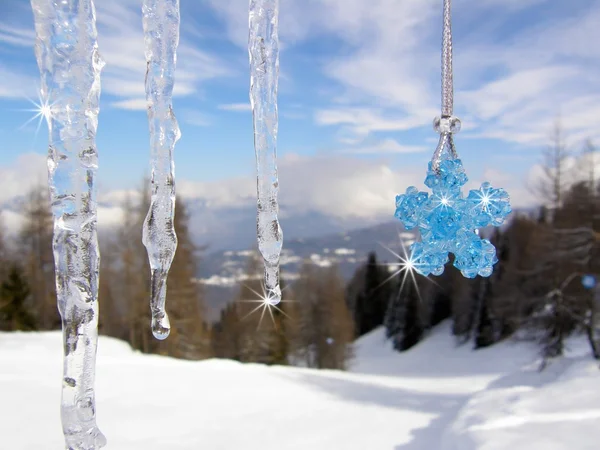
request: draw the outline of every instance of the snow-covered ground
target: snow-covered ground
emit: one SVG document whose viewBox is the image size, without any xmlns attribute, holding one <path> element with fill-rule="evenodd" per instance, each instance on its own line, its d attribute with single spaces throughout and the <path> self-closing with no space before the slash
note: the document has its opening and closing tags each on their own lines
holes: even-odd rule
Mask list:
<svg viewBox="0 0 600 450">
<path fill-rule="evenodd" d="M 349 373 L 242 364 L 226 361 L 187 362 L 132 352 L 125 343 L 101 337 L 98 359 L 97 392 L 98 424 L 109 440 L 107 449 L 116 450 L 416 450 L 512 450 L 597 449 L 600 441 L 600 369 L 584 354 L 585 348 L 575 340 L 570 356 L 550 366 L 543 374 L 537 372 L 535 348 L 526 344 L 504 343 L 480 352 L 453 345 L 448 324 L 441 324 L 429 338 L 406 354 L 393 353 L 379 329 L 359 340 L 354 366 Z M 63 448 L 59 412 L 61 368 L 61 345 L 59 333 L 0 333 L 0 448 L 8 450 L 50 450 Z"/>
</svg>

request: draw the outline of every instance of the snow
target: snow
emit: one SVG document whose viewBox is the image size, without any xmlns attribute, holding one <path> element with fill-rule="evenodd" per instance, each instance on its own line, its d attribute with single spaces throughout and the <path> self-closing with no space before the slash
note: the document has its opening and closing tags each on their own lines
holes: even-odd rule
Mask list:
<svg viewBox="0 0 600 450">
<path fill-rule="evenodd" d="M 98 424 L 109 440 L 109 450 L 143 450 L 165 448 L 172 450 L 219 449 L 276 450 L 411 450 L 590 449 L 600 441 L 600 392 L 597 388 L 600 372 L 582 343 L 573 340 L 569 355 L 539 373 L 535 346 L 530 344 L 506 342 L 485 350 L 472 351 L 469 346 L 456 346 L 450 335 L 450 324 L 443 323 L 420 345 L 403 354 L 394 353 L 379 329 L 359 339 L 350 372 L 326 371 L 285 367 L 269 367 L 218 360 L 191 362 L 133 352 L 126 344 L 110 338 L 100 337 L 98 359 L 97 392 Z M 59 415 L 61 367 L 61 334 L 53 333 L 0 333 L 0 397 L 3 403 L 2 448 L 28 450 L 64 448 Z"/>
<path fill-rule="evenodd" d="M 320 255 L 321 254 L 314 253 L 310 255 L 310 259 L 311 263 L 319 267 L 331 267 L 333 264 L 333 262 L 325 257 L 325 258 Z"/>
<path fill-rule="evenodd" d="M 338 248 L 333 252 L 337 255 L 354 255 L 356 252 L 357 251 L 353 249 L 343 248 Z"/>
</svg>

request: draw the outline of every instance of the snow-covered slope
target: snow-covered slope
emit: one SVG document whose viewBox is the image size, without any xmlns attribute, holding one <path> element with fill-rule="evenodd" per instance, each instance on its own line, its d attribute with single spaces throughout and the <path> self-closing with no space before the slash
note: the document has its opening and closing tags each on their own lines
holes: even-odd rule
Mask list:
<svg viewBox="0 0 600 450">
<path fill-rule="evenodd" d="M 560 450 L 564 449 L 583 450 L 597 450 L 600 446 L 600 371 L 597 363 L 589 359 L 587 348 L 575 341 L 569 357 L 556 362 L 540 373 L 537 365 L 532 364 L 496 380 L 487 389 L 476 394 L 469 399 L 445 434 L 443 450 L 493 450 L 516 449 Z"/>
<path fill-rule="evenodd" d="M 588 449 L 591 442 L 600 442 L 599 416 L 600 404 L 600 371 L 580 354 L 567 359 L 541 375 L 529 368 L 535 359 L 535 349 L 526 345 L 505 343 L 480 352 L 453 345 L 448 324 L 442 324 L 427 340 L 403 355 L 393 352 L 379 329 L 359 340 L 350 373 L 242 364 L 226 361 L 187 362 L 132 352 L 127 345 L 110 338 L 101 338 L 98 359 L 97 392 L 98 423 L 108 438 L 110 450 L 222 450 L 357 450 Z M 0 393 L 2 416 L 0 423 L 0 448 L 14 450 L 63 449 L 59 414 L 61 363 L 60 333 L 0 334 Z M 549 437 L 535 439 L 539 432 Z"/>
</svg>

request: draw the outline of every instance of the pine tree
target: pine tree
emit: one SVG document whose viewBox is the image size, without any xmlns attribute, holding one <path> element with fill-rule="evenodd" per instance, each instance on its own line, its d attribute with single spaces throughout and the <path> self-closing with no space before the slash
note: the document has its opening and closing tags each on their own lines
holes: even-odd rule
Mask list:
<svg viewBox="0 0 600 450">
<path fill-rule="evenodd" d="M 489 278 L 480 278 L 478 281 L 478 295 L 479 311 L 475 336 L 474 345 L 475 349 L 487 347 L 495 343 L 495 336 L 492 321 L 490 315 L 489 304 L 492 300 L 491 295 L 491 289 L 492 283 Z"/>
<path fill-rule="evenodd" d="M 324 340 L 323 336 L 317 341 L 318 355 L 318 367 L 325 369 L 335 369 L 346 370 L 352 355 L 352 348 L 351 343 L 354 336 L 353 320 L 346 303 L 344 284 L 336 265 L 323 270 L 321 282 L 322 295 L 321 300 L 323 304 Z"/>
<path fill-rule="evenodd" d="M 240 283 L 235 300 L 235 306 L 231 308 L 228 318 L 232 321 L 228 324 L 224 322 L 216 329 L 217 339 L 229 339 L 228 335 L 232 334 L 236 342 L 235 346 L 237 357 L 240 361 L 266 364 L 285 364 L 287 360 L 287 354 L 281 354 L 286 349 L 282 348 L 283 332 L 281 325 L 282 318 L 277 314 L 277 310 L 282 308 L 282 302 L 275 308 L 266 304 L 264 300 L 264 290 L 262 282 L 263 270 L 263 264 L 258 252 L 254 251 L 248 259 L 245 276 Z"/>
<path fill-rule="evenodd" d="M 118 250 L 113 242 L 107 245 L 100 241 L 101 247 L 101 259 L 99 279 L 99 333 L 104 335 L 119 338 L 117 339 L 127 340 L 127 330 L 126 325 L 122 320 L 122 315 L 119 311 L 119 306 L 117 300 L 118 287 L 114 284 L 117 280 L 117 264 Z"/>
<path fill-rule="evenodd" d="M 8 251 L 6 244 L 5 235 L 5 229 L 3 220 L 0 215 L 0 280 L 5 280 L 8 274 L 8 269 L 10 266 L 11 258 Z"/>
<path fill-rule="evenodd" d="M 572 155 L 566 144 L 560 123 L 556 122 L 548 148 L 544 152 L 543 176 L 536 188 L 541 201 L 545 204 L 545 212 L 538 222 L 535 233 L 526 245 L 535 256 L 527 261 L 528 267 L 522 272 L 527 277 L 522 286 L 526 296 L 530 298 L 534 315 L 534 325 L 543 331 L 542 346 L 542 353 L 545 359 L 563 355 L 564 340 L 575 327 L 575 322 L 569 312 L 574 305 L 564 293 L 562 286 L 571 273 L 578 270 L 577 266 L 585 263 L 589 255 L 589 238 L 591 234 L 577 223 L 577 218 L 563 213 L 566 205 L 565 201 L 569 183 L 569 166 L 566 161 Z"/>
<path fill-rule="evenodd" d="M 154 353 L 158 351 L 158 342 L 152 337 L 150 325 L 151 319 L 149 303 L 150 290 L 150 270 L 146 252 L 141 239 L 142 224 L 150 202 L 146 189 L 142 187 L 140 201 L 133 201 L 131 196 L 127 195 L 122 203 L 123 217 L 122 224 L 117 230 L 115 240 L 115 257 L 102 262 L 107 269 L 108 264 L 112 265 L 111 270 L 113 278 L 113 295 L 121 300 L 117 305 L 111 318 L 113 326 L 126 332 L 126 339 L 133 348 L 145 353 Z"/>
<path fill-rule="evenodd" d="M 410 349 L 420 341 L 424 332 L 424 327 L 421 318 L 421 300 L 419 295 L 417 282 L 413 282 L 412 280 L 407 280 L 403 294 L 405 305 L 406 305 L 405 310 L 404 326 L 402 332 L 402 338 L 397 349 L 403 351 Z"/>
<path fill-rule="evenodd" d="M 237 303 L 230 303 L 221 311 L 220 320 L 213 326 L 212 333 L 212 347 L 214 356 L 218 358 L 242 361 L 243 338 L 241 324 L 241 318 L 239 314 Z"/>
<path fill-rule="evenodd" d="M 274 333 L 272 349 L 272 355 L 273 364 L 281 365 L 285 365 L 289 364 L 289 356 L 290 348 L 289 335 L 287 330 L 290 326 L 291 316 L 287 313 L 293 311 L 290 306 L 293 302 L 291 291 L 287 287 L 286 281 L 282 278 L 280 280 L 280 286 L 282 293 L 282 301 L 276 308 L 272 308 L 274 327 Z"/>
<path fill-rule="evenodd" d="M 202 359 L 210 357 L 212 352 L 209 335 L 204 325 L 205 321 L 205 310 L 202 286 L 194 281 L 198 271 L 198 260 L 197 249 L 191 239 L 189 228 L 189 218 L 185 204 L 181 200 L 177 200 L 174 224 L 178 240 L 177 250 L 168 276 L 167 309 L 171 324 L 171 334 L 165 342 L 169 356 L 187 359 Z"/>
<path fill-rule="evenodd" d="M 56 302 L 56 289 L 54 271 L 53 244 L 53 220 L 50 210 L 47 189 L 39 185 L 28 194 L 24 208 L 24 221 L 19 240 L 19 249 L 24 264 L 23 268 L 31 290 L 32 301 L 36 315 L 36 321 L 40 330 L 60 329 L 61 321 Z"/>
<path fill-rule="evenodd" d="M 396 282 L 395 285 L 396 290 L 394 295 L 391 296 L 386 313 L 384 321 L 384 325 L 386 333 L 386 338 L 392 339 L 396 342 L 397 337 L 401 335 L 403 329 L 406 312 L 406 306 L 401 288 L 402 284 Z"/>
<path fill-rule="evenodd" d="M 293 333 L 290 337 L 290 345 L 293 355 L 307 367 L 337 369 L 345 369 L 352 354 L 352 348 L 351 344 L 354 334 L 354 322 L 346 301 L 344 283 L 339 275 L 337 267 L 323 269 L 317 267 L 309 261 L 305 261 L 300 271 L 300 277 L 294 285 L 293 291 L 294 303 L 290 313 L 294 326 Z"/>
<path fill-rule="evenodd" d="M 429 327 L 434 327 L 452 315 L 452 280 L 455 279 L 451 273 L 455 268 L 448 266 L 447 267 L 441 276 L 436 278 L 437 285 L 430 287 L 428 298 L 430 303 L 430 310 Z"/>
<path fill-rule="evenodd" d="M 36 324 L 34 316 L 26 307 L 26 303 L 30 294 L 30 290 L 24 277 L 22 269 L 16 265 L 12 265 L 9 271 L 8 277 L 0 286 L 0 329 L 11 331 L 30 331 L 36 329 Z"/>
<path fill-rule="evenodd" d="M 390 300 L 386 316 L 386 337 L 392 340 L 394 348 L 399 351 L 405 351 L 417 344 L 421 339 L 425 331 L 425 325 L 423 320 L 423 316 L 425 307 L 421 293 L 423 281 L 427 279 L 416 274 L 414 280 L 412 276 L 407 274 L 406 278 L 398 279 L 394 286 L 396 291 Z"/>
<path fill-rule="evenodd" d="M 369 253 L 365 271 L 363 288 L 357 295 L 354 307 L 354 313 L 357 336 L 361 336 L 371 331 L 377 327 L 383 324 L 390 296 L 390 284 L 386 282 L 388 275 L 384 265 L 379 265 L 377 262 L 376 252 Z"/>
</svg>

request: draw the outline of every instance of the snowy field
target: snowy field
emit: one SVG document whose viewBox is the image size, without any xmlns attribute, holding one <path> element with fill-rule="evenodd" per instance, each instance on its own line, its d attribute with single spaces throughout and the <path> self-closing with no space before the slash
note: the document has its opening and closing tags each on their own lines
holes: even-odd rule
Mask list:
<svg viewBox="0 0 600 450">
<path fill-rule="evenodd" d="M 360 339 L 353 369 L 348 373 L 279 367 L 272 368 L 217 360 L 186 362 L 132 352 L 127 345 L 111 338 L 100 338 L 97 383 L 98 424 L 108 439 L 108 450 L 453 450 L 551 450 L 560 449 L 579 450 L 600 448 L 600 369 L 588 358 L 583 344 L 574 340 L 568 357 L 550 366 L 542 375 L 536 371 L 536 350 L 526 344 L 505 343 L 475 353 L 467 347 L 454 347 L 448 325 L 443 324 L 425 341 L 404 355 L 392 352 L 379 329 Z M 60 333 L 0 334 L 0 446 L 2 450 L 51 450 L 63 448 L 59 411 L 61 368 Z"/>
</svg>

